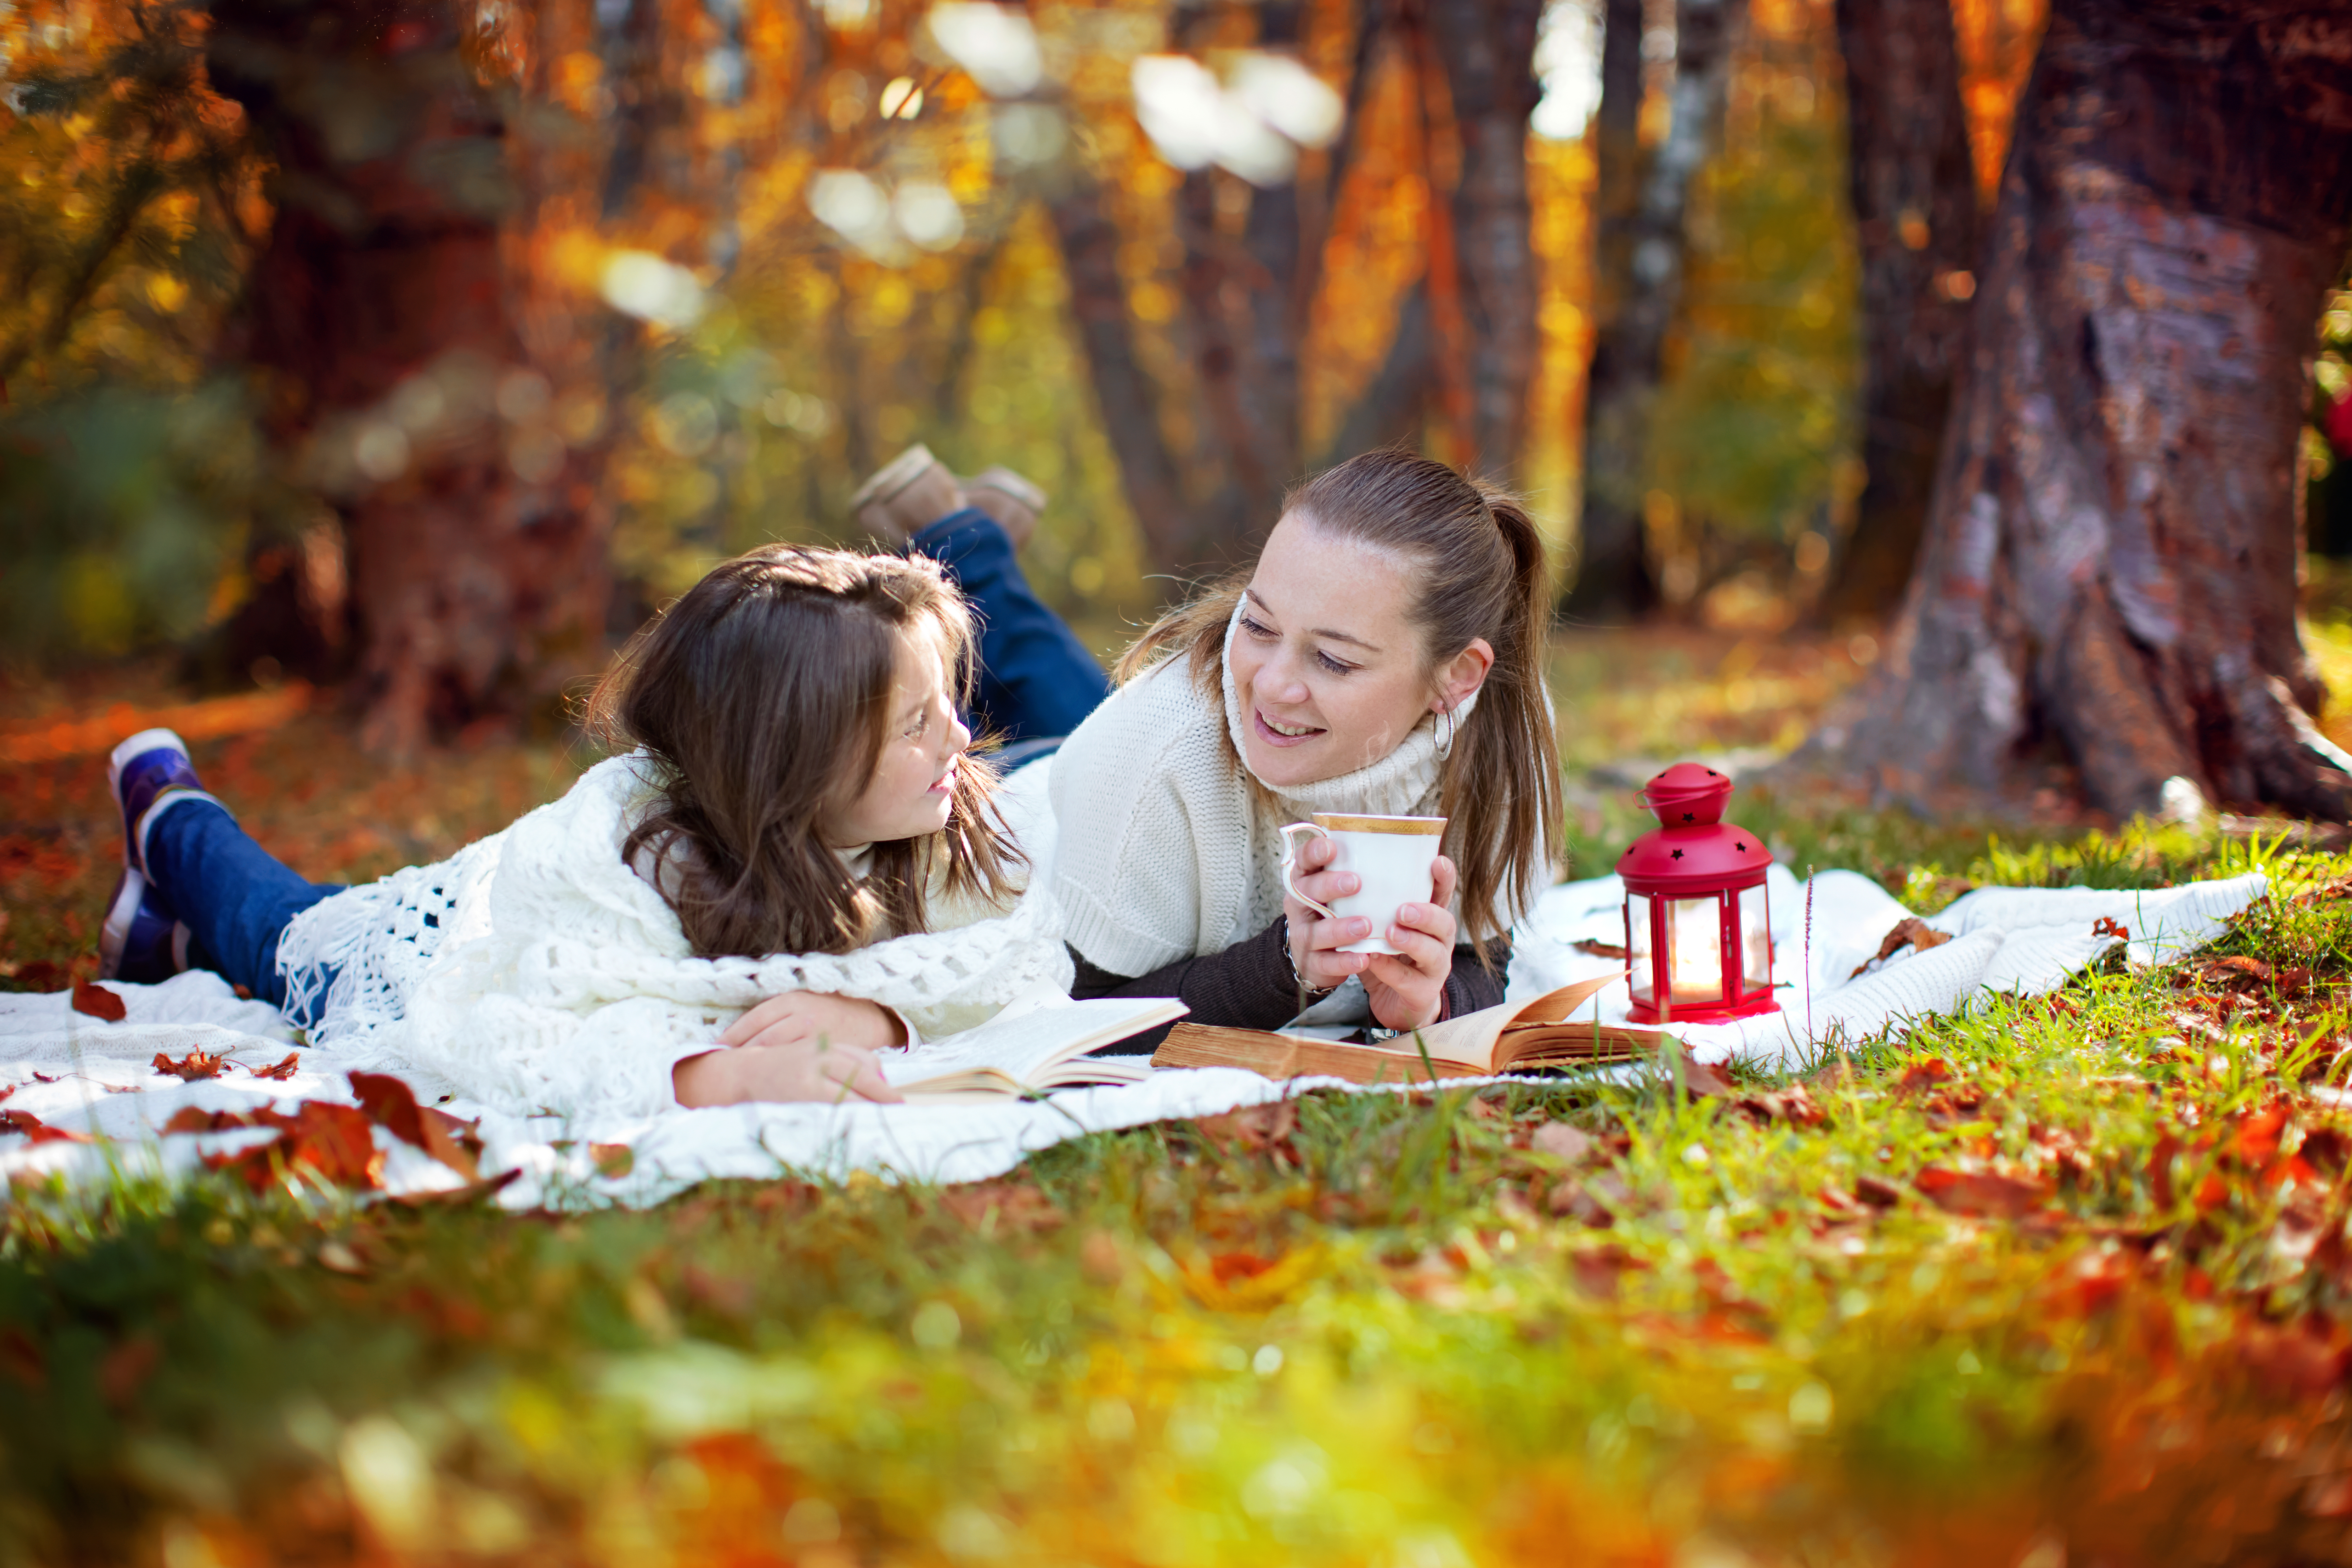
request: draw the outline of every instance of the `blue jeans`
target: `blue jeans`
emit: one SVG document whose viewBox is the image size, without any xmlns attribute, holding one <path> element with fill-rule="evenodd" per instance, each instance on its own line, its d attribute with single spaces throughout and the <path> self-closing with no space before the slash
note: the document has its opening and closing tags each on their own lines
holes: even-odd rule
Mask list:
<svg viewBox="0 0 2352 1568">
<path fill-rule="evenodd" d="M 287 989 L 276 964 L 280 938 L 293 916 L 342 889 L 341 886 L 310 883 L 299 877 L 255 842 L 223 808 L 206 800 L 182 800 L 153 818 L 147 838 L 146 859 L 151 879 L 191 932 L 189 955 L 192 965 L 211 969 L 273 1005 L 284 1007 Z M 316 1018 L 296 1018 L 298 1025 L 316 1024 Z"/>
<path fill-rule="evenodd" d="M 994 733 L 1006 742 L 1005 763 L 1013 763 L 1036 749 L 1029 743 L 1066 736 L 1109 694 L 1109 684 L 1099 665 L 1056 614 L 1037 598 L 1019 566 L 1011 541 L 999 523 L 977 509 L 966 508 L 929 524 L 913 536 L 910 548 L 943 564 L 963 591 L 980 622 L 980 670 L 971 720 L 975 733 Z"/>
</svg>

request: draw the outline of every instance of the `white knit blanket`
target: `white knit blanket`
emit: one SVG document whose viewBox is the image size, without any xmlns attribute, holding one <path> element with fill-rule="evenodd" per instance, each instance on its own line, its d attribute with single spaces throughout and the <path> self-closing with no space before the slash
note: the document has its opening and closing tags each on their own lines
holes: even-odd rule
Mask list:
<svg viewBox="0 0 2352 1568">
<path fill-rule="evenodd" d="M 483 1173 L 520 1172 L 498 1196 L 509 1208 L 652 1205 L 707 1178 L 873 1173 L 896 1180 L 957 1184 L 1004 1173 L 1034 1151 L 1086 1132 L 1209 1114 L 1279 1099 L 1299 1088 L 1349 1088 L 1327 1079 L 1283 1086 L 1233 1068 L 1164 1071 L 1139 1086 L 1066 1091 L 1037 1101 L 979 1107 L 763 1105 L 534 1119 L 488 1110 L 426 1071 L 409 1070 L 420 1100 L 479 1123 Z M 1927 923 L 1957 939 L 1922 953 L 1901 952 L 1862 978 L 1845 979 L 1909 911 L 1863 876 L 1832 871 L 1814 879 L 1810 942 L 1803 886 L 1776 867 L 1768 888 L 1782 1010 L 1735 1025 L 1682 1028 L 1695 1058 L 1801 1065 L 1840 1036 L 1853 1041 L 2004 992 L 2035 994 L 2051 990 L 2122 940 L 2092 929 L 2102 919 L 2127 928 L 2132 963 L 2168 961 L 2212 939 L 2231 916 L 2266 890 L 2260 875 L 2147 892 L 1986 889 L 1966 896 Z M 115 1173 L 177 1178 L 199 1168 L 201 1159 L 268 1136 L 257 1131 L 163 1136 L 159 1130 L 183 1106 L 231 1110 L 311 1099 L 350 1101 L 343 1064 L 331 1047 L 306 1048 L 291 1079 L 265 1081 L 244 1069 L 280 1061 L 293 1047 L 284 1024 L 268 1006 L 238 1000 L 215 976 L 192 972 L 159 986 L 116 985 L 129 1016 L 111 1025 L 71 1012 L 67 994 L 0 995 L 0 1088 L 13 1088 L 1 1110 L 27 1111 L 52 1127 L 100 1136 L 96 1142 L 47 1142 L 0 1132 L 0 1177 L 100 1184 Z M 1610 877 L 1555 887 L 1518 931 L 1509 994 L 1522 998 L 1618 965 L 1572 944 L 1622 942 L 1620 886 Z M 388 1190 L 418 1193 L 460 1185 L 456 1173 L 378 1130 Z M 151 1058 L 196 1049 L 241 1064 L 193 1084 L 154 1070 Z M 1599 1017 L 1622 1020 L 1627 999 L 1622 983 L 1595 999 Z M 612 1172 L 614 1144 L 630 1150 L 626 1173 Z"/>
</svg>

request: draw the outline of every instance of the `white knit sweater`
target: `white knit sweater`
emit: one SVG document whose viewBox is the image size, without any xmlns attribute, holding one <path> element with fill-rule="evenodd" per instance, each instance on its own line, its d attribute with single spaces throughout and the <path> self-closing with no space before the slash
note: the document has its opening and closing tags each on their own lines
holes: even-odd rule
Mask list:
<svg viewBox="0 0 2352 1568">
<path fill-rule="evenodd" d="M 670 1070 L 679 1059 L 710 1049 L 728 1023 L 767 996 L 791 990 L 840 993 L 895 1007 L 928 1037 L 975 1026 L 1013 999 L 1049 984 L 1066 990 L 1072 972 L 1042 896 L 1024 897 L 1010 914 L 971 900 L 932 900 L 933 931 L 880 942 L 848 954 L 697 959 L 671 907 L 621 859 L 620 844 L 652 794 L 650 763 L 639 752 L 594 766 L 563 796 L 449 858 L 341 892 L 297 916 L 280 942 L 279 964 L 294 998 L 315 997 L 332 972 L 316 1038 L 352 1057 L 427 1071 L 490 1108 L 520 1113 L 646 1115 L 676 1105 Z"/>
<path fill-rule="evenodd" d="M 1164 661 L 1114 693 L 1068 739 L 1055 756 L 1050 788 L 1057 835 L 1049 879 L 1067 942 L 1088 962 L 1117 975 L 1140 975 L 1185 957 L 1214 954 L 1269 926 L 1283 908 L 1281 826 L 1318 812 L 1402 816 L 1438 815 L 1444 762 L 1454 730 L 1475 707 L 1475 695 L 1455 709 L 1453 720 L 1425 719 L 1387 756 L 1352 773 L 1276 790 L 1244 772 L 1241 704 L 1228 672 L 1222 703 L 1202 693 L 1181 656 Z"/>
</svg>

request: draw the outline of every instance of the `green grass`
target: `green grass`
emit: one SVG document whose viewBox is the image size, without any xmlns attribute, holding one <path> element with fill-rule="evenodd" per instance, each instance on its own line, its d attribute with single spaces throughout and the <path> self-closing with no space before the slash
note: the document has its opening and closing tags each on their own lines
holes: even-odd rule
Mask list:
<svg viewBox="0 0 2352 1568">
<path fill-rule="evenodd" d="M 1850 1068 L 1804 1084 L 1817 1123 L 1764 1078 L 1691 1100 L 1662 1082 L 1575 1080 L 1413 1097 L 1311 1095 L 1283 1111 L 1086 1138 L 1041 1153 L 1007 1180 L 951 1191 L 789 1182 L 713 1185 L 656 1211 L 552 1218 L 198 1186 L 111 1190 L 95 1201 L 20 1187 L 0 1227 L 0 1562 L 515 1561 L 1081 1563 L 1664 1562 L 2333 1561 L 2342 1537 L 2343 1358 L 2352 1273 L 2343 1237 L 2352 1123 L 2312 1091 L 2342 1081 L 2352 903 L 2303 894 L 2352 870 L 2350 859 L 2132 830 L 2036 850 L 1977 840 L 1905 864 L 1923 829 L 1837 817 L 1779 828 L 1890 881 L 1935 892 L 1949 877 L 2138 887 L 2264 863 L 2277 889 L 2214 951 L 2273 964 L 2273 982 L 2188 966 L 2083 975 L 2056 1002 L 2004 1003 L 1855 1049 Z M 1594 1141 L 1577 1155 L 1559 1151 L 1555 1121 Z"/>
</svg>

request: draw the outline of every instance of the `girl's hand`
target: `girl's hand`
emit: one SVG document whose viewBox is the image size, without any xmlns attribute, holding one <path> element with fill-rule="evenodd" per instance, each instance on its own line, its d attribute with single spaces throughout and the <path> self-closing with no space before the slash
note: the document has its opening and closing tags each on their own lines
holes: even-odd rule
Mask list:
<svg viewBox="0 0 2352 1568">
<path fill-rule="evenodd" d="M 1385 939 L 1402 956 L 1358 955 L 1369 961 L 1363 980 L 1375 1019 L 1384 1026 L 1402 1031 L 1435 1023 L 1444 1009 L 1444 987 L 1449 975 L 1458 925 L 1447 908 L 1457 884 L 1457 871 L 1449 858 L 1440 856 L 1433 863 L 1433 902 L 1402 904 Z"/>
<path fill-rule="evenodd" d="M 828 1040 L 835 1046 L 851 1046 L 872 1051 L 904 1045 L 905 1035 L 897 1015 L 871 1001 L 826 993 L 788 992 L 772 996 L 744 1013 L 720 1035 L 720 1043 L 732 1047 L 776 1047 Z"/>
<path fill-rule="evenodd" d="M 673 1068 L 674 1093 L 681 1106 L 700 1107 L 754 1101 L 839 1101 L 859 1100 L 895 1104 L 904 1098 L 882 1078 L 871 1049 L 825 1041 L 720 1048 L 678 1062 Z"/>
<path fill-rule="evenodd" d="M 1325 918 L 1286 888 L 1284 904 L 1293 971 L 1310 991 L 1328 991 L 1365 969 L 1369 955 L 1332 951 L 1340 946 L 1370 937 L 1373 923 L 1366 917 Z M 1318 837 L 1307 839 L 1297 848 L 1293 877 L 1299 890 L 1325 905 L 1359 890 L 1361 879 L 1352 872 L 1326 870 L 1337 849 L 1328 838 Z"/>
<path fill-rule="evenodd" d="M 876 1003 L 833 994 L 789 992 L 772 997 L 747 1012 L 719 1036 L 724 1048 L 679 1062 L 673 1069 L 674 1090 L 681 1105 L 704 1106 L 755 1100 L 793 1101 L 859 1099 L 892 1104 L 903 1098 L 881 1078 L 874 1052 L 904 1044 L 904 1032 L 897 1016 Z"/>
</svg>

